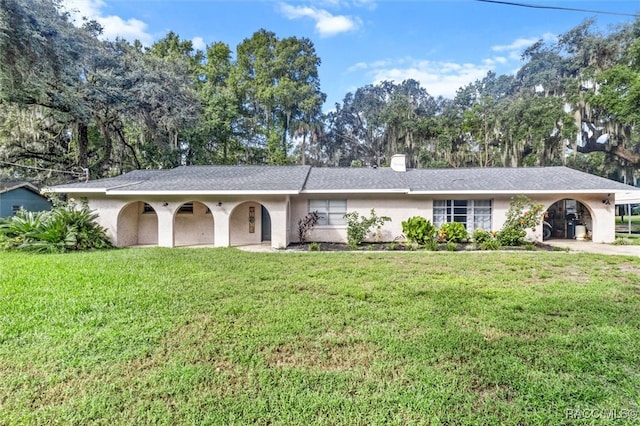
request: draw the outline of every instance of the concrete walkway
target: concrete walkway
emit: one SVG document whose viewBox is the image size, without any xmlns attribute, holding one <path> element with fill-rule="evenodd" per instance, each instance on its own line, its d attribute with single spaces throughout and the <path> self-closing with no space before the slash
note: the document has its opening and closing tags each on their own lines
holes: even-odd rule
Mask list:
<svg viewBox="0 0 640 426">
<path fill-rule="evenodd" d="M 564 239 L 552 239 L 545 241 L 545 244 L 563 249 L 567 249 L 571 252 L 580 253 L 591 253 L 607 255 L 619 255 L 636 256 L 640 257 L 640 245 L 617 245 L 597 243 L 590 241 L 580 241 Z M 255 252 L 284 252 L 288 250 L 275 250 L 268 244 L 258 244 L 252 245 L 236 246 L 237 249 Z"/>
<path fill-rule="evenodd" d="M 599 243 L 595 243 L 591 241 L 581 241 L 565 239 L 552 239 L 544 242 L 546 244 L 555 247 L 568 249 L 573 252 L 577 252 L 592 253 L 610 255 L 619 255 L 640 256 L 640 245 L 616 245 Z"/>
</svg>

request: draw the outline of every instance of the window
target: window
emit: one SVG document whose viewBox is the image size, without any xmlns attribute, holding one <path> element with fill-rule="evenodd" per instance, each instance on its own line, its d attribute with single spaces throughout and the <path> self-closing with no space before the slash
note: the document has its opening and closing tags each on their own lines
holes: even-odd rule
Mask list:
<svg viewBox="0 0 640 426">
<path fill-rule="evenodd" d="M 179 208 L 177 213 L 182 214 L 193 214 L 194 210 L 193 206 L 193 202 L 187 202 L 189 203 L 185 203 Z"/>
<path fill-rule="evenodd" d="M 476 229 L 481 228 L 488 230 L 492 230 L 492 204 L 491 200 L 434 200 L 433 205 L 433 223 L 438 228 L 443 224 L 449 222 L 459 222 L 464 224 L 467 231 L 472 232 Z"/>
<path fill-rule="evenodd" d="M 144 203 L 143 206 L 143 214 L 154 214 L 155 212 L 155 211 L 152 206 L 147 203 Z"/>
<path fill-rule="evenodd" d="M 19 211 L 23 209 L 23 206 L 19 205 L 13 205 L 12 207 L 12 211 L 13 215 L 16 215 Z"/>
<path fill-rule="evenodd" d="M 345 199 L 339 199 L 335 200 L 309 200 L 309 212 L 317 212 L 319 217 L 317 225 L 335 225 L 345 225 L 346 223 L 344 216 L 346 213 L 347 204 Z"/>
</svg>

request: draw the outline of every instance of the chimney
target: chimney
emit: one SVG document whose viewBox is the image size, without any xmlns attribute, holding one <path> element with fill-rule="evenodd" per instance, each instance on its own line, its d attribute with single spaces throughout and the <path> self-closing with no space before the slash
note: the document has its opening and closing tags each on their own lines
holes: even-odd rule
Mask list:
<svg viewBox="0 0 640 426">
<path fill-rule="evenodd" d="M 391 169 L 397 172 L 406 172 L 406 164 L 405 155 L 403 154 L 395 154 L 397 155 L 393 155 L 391 159 L 390 164 Z"/>
</svg>

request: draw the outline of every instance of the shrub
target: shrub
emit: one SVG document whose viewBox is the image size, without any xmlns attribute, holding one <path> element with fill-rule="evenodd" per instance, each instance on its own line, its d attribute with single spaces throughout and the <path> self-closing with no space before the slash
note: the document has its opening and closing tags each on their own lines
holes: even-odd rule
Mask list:
<svg viewBox="0 0 640 426">
<path fill-rule="evenodd" d="M 418 216 L 414 216 L 402 222 L 402 226 L 403 232 L 408 240 L 417 244 L 424 245 L 435 238 L 436 232 L 435 226 L 428 220 L 423 217 Z"/>
<path fill-rule="evenodd" d="M 457 243 L 456 243 L 452 241 L 448 241 L 446 244 L 446 250 L 449 251 L 457 251 L 458 248 Z"/>
<path fill-rule="evenodd" d="M 631 245 L 632 243 L 631 239 L 616 236 L 615 240 L 610 244 L 614 245 Z"/>
<path fill-rule="evenodd" d="M 319 219 L 319 214 L 315 211 L 310 213 L 303 218 L 299 219 L 297 224 L 298 228 L 298 235 L 300 244 L 304 244 L 309 232 L 314 228 L 317 223 Z"/>
<path fill-rule="evenodd" d="M 432 240 L 426 242 L 425 247 L 426 250 L 433 251 L 437 251 L 438 249 L 438 243 L 437 241 L 432 239 Z"/>
<path fill-rule="evenodd" d="M 502 229 L 498 235 L 498 239 L 503 246 L 515 246 L 523 244 L 523 240 L 526 235 L 526 229 L 533 229 L 541 223 L 544 212 L 544 206 L 541 204 L 536 204 L 524 195 L 511 198 L 510 207 L 506 215 L 506 219 Z"/>
<path fill-rule="evenodd" d="M 3 220 L 0 224 L 0 244 L 3 249 L 42 252 L 60 252 L 108 248 L 113 247 L 106 234 L 106 230 L 95 222 L 98 216 L 95 212 L 91 211 L 85 203 L 78 205 L 70 203 L 55 203 L 52 210 L 35 213 L 21 211 L 15 216 Z"/>
<path fill-rule="evenodd" d="M 504 227 L 498 234 L 497 239 L 499 243 L 503 246 L 517 246 L 522 244 L 523 239 L 526 235 L 526 231 L 518 227 Z"/>
<path fill-rule="evenodd" d="M 320 251 L 320 245 L 316 242 L 314 242 L 309 245 L 309 251 Z"/>
<path fill-rule="evenodd" d="M 499 240 L 493 238 L 480 243 L 480 248 L 483 250 L 499 250 L 501 247 Z"/>
<path fill-rule="evenodd" d="M 375 213 L 375 209 L 372 208 L 369 217 L 361 216 L 356 212 L 346 213 L 344 216 L 347 222 L 347 240 L 349 247 L 353 249 L 357 248 L 371 232 L 373 228 L 380 229 L 386 221 L 391 221 L 391 217 L 383 216 L 378 217 Z"/>
<path fill-rule="evenodd" d="M 440 239 L 446 242 L 460 243 L 466 241 L 468 238 L 468 234 L 463 224 L 458 222 L 450 222 L 442 225 L 439 232 L 439 239 Z"/>
<path fill-rule="evenodd" d="M 473 239 L 474 243 L 478 244 L 482 244 L 482 243 L 493 239 L 493 236 L 491 232 L 482 228 L 479 228 L 474 231 L 473 235 Z"/>
</svg>

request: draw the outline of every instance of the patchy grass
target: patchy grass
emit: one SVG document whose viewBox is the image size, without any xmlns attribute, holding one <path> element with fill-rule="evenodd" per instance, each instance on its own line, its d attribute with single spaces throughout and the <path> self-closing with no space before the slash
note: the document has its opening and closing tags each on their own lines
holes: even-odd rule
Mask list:
<svg viewBox="0 0 640 426">
<path fill-rule="evenodd" d="M 577 409 L 592 416 L 615 415 L 619 424 L 634 424 L 640 408 L 640 258 L 547 252 L 397 253 L 356 252 L 316 253 L 247 253 L 231 249 L 163 249 L 157 248 L 60 255 L 30 255 L 0 252 L 0 424 L 390 424 L 565 424 L 574 422 Z"/>
</svg>

